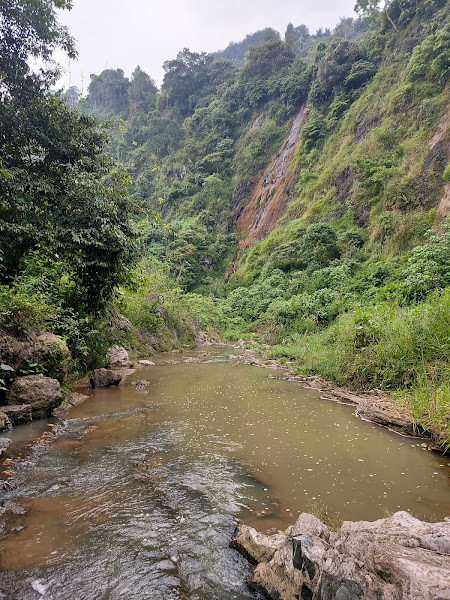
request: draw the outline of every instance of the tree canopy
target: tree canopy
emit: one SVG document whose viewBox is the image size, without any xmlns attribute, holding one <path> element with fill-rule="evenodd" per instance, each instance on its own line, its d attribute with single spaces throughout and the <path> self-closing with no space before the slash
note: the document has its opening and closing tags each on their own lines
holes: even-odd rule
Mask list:
<svg viewBox="0 0 450 600">
<path fill-rule="evenodd" d="M 75 57 L 73 42 L 66 29 L 57 22 L 54 8 L 71 8 L 71 3 L 64 0 L 1 0 L 0 5 L 0 75 L 1 79 L 0 122 L 0 278 L 3 283 L 9 283 L 24 271 L 28 258 L 38 253 L 53 263 L 59 263 L 69 279 L 76 285 L 77 295 L 88 309 L 96 310 L 107 300 L 123 272 L 123 266 L 131 261 L 134 249 L 134 237 L 126 188 L 128 178 L 115 167 L 105 151 L 107 136 L 94 119 L 69 107 L 61 95 L 50 93 L 49 87 L 58 73 L 50 61 L 53 51 L 59 47 Z M 40 72 L 32 72 L 28 63 L 32 57 L 45 62 Z"/>
</svg>

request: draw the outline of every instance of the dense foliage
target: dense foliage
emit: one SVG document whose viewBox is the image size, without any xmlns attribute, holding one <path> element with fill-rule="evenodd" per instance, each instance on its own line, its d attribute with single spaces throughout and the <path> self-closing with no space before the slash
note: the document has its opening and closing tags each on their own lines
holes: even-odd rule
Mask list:
<svg viewBox="0 0 450 600">
<path fill-rule="evenodd" d="M 16 52 L 12 45 L 2 73 L 5 82 L 22 69 L 31 97 L 5 91 L 2 96 L 1 183 L 3 294 L 9 297 L 21 282 L 15 298 L 25 313 L 28 299 L 39 291 L 41 302 L 35 320 L 49 319 L 49 312 L 68 315 L 68 310 L 108 308 L 111 324 L 121 311 L 138 331 L 191 342 L 197 326 L 215 326 L 228 337 L 243 337 L 271 345 L 275 357 L 294 359 L 304 372 L 315 373 L 355 386 L 403 390 L 404 400 L 425 423 L 436 417 L 443 432 L 448 426 L 448 290 L 450 283 L 450 232 L 445 224 L 448 213 L 450 29 L 448 0 L 394 0 L 384 5 L 371 0 L 358 1 L 359 19 L 342 19 L 334 29 L 310 33 L 305 25 L 288 24 L 283 37 L 268 27 L 214 54 L 190 52 L 186 47 L 164 65 L 165 75 L 161 90 L 139 66 L 128 79 L 121 69 L 108 69 L 92 77 L 86 98 L 80 98 L 73 87 L 62 96 L 47 93 L 52 73 L 30 74 L 26 59 L 30 55 L 46 56 L 57 45 L 73 53 L 72 41 L 53 19 L 54 2 L 40 0 L 48 28 L 33 46 L 33 19 L 16 29 L 25 48 L 18 71 L 10 68 Z M 289 167 L 283 210 L 272 230 L 244 244 L 251 225 L 242 218 L 271 158 L 279 149 L 296 115 L 304 115 L 300 138 Z M 144 242 L 144 258 L 139 267 L 127 270 L 135 255 L 134 226 Z M 109 155 L 123 164 L 124 174 L 103 155 L 106 137 L 96 121 L 106 122 L 110 132 Z M 156 225 L 151 215 L 161 209 L 166 226 Z M 158 294 L 167 298 L 167 311 L 161 317 Z M 130 226 L 131 204 L 142 211 Z M 123 187 L 129 183 L 130 201 Z"/>
<path fill-rule="evenodd" d="M 164 263 L 183 289 L 221 298 L 223 329 L 227 337 L 248 337 L 274 346 L 275 356 L 295 359 L 304 370 L 358 386 L 410 390 L 407 400 L 421 394 L 440 407 L 433 414 L 448 412 L 442 391 L 449 385 L 445 343 L 433 344 L 436 337 L 447 340 L 445 314 L 449 281 L 447 211 L 440 203 L 448 177 L 448 92 L 449 70 L 448 2 L 444 0 L 417 1 L 394 0 L 384 7 L 375 2 L 358 2 L 359 19 L 342 19 L 335 29 L 310 33 L 304 25 L 288 25 L 283 39 L 270 28 L 256 33 L 214 55 L 192 53 L 185 49 L 165 65 L 166 74 L 161 91 L 151 90 L 151 105 L 140 111 L 117 108 L 107 114 L 111 120 L 120 115 L 120 126 L 114 125 L 111 152 L 123 161 L 134 178 L 133 193 L 153 209 L 161 203 L 168 230 L 145 229 L 148 253 Z M 265 166 L 280 145 L 292 119 L 305 104 L 309 110 L 290 169 L 293 182 L 286 209 L 271 234 L 236 253 L 236 242 L 247 230 L 236 233 L 236 225 Z M 90 92 L 80 107 L 100 115 L 112 102 L 94 111 Z M 223 280 L 223 272 L 234 274 Z M 428 419 L 422 407 L 421 419 Z"/>
</svg>

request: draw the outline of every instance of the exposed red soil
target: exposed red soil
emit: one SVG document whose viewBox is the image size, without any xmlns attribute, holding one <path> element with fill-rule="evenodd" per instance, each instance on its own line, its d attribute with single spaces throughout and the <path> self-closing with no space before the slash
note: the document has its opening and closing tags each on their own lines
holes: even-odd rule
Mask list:
<svg viewBox="0 0 450 600">
<path fill-rule="evenodd" d="M 253 240 L 260 240 L 273 230 L 278 220 L 283 213 L 287 203 L 286 189 L 289 183 L 289 169 L 293 155 L 298 144 L 301 129 L 305 116 L 305 111 L 303 107 L 300 112 L 294 119 L 289 133 L 278 152 L 271 160 L 268 167 L 258 181 L 251 195 L 250 200 L 237 221 L 237 228 L 240 233 L 248 234 L 239 242 L 239 251 L 250 246 Z"/>
</svg>

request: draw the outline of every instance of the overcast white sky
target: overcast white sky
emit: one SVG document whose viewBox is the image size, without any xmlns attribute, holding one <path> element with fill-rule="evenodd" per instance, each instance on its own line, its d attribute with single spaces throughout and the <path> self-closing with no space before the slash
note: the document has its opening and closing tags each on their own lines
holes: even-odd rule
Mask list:
<svg viewBox="0 0 450 600">
<path fill-rule="evenodd" d="M 158 0 L 120 0 L 73 0 L 73 11 L 60 11 L 60 21 L 67 26 L 76 40 L 79 57 L 78 61 L 60 60 L 65 73 L 60 82 L 62 86 L 76 85 L 85 91 L 89 83 L 89 74 L 94 73 L 99 74 L 104 68 L 122 68 L 128 77 L 138 64 L 160 85 L 163 77 L 162 63 L 166 60 L 173 59 L 181 48 L 187 47 L 192 51 L 213 51 L 225 48 L 230 41 L 240 41 L 245 35 L 266 27 L 273 27 L 283 35 L 287 24 L 291 21 L 295 26 L 305 23 L 313 34 L 319 27 L 333 27 L 341 17 L 354 16 L 353 11 L 355 0 Z"/>
</svg>

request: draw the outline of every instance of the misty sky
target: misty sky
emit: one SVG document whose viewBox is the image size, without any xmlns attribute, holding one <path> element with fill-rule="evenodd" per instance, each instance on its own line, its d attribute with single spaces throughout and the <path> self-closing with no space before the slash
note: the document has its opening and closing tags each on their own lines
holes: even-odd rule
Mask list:
<svg viewBox="0 0 450 600">
<path fill-rule="evenodd" d="M 332 27 L 344 16 L 354 16 L 353 9 L 356 0 L 160 0 L 156 2 L 149 0 L 73 0 L 73 11 L 60 11 L 60 21 L 67 26 L 76 40 L 79 57 L 77 62 L 59 58 L 65 73 L 59 84 L 64 86 L 75 85 L 86 91 L 91 73 L 99 74 L 104 68 L 122 68 L 128 77 L 138 63 L 160 85 L 163 77 L 162 62 L 175 58 L 178 51 L 187 46 L 192 51 L 213 51 L 225 48 L 230 41 L 239 41 L 247 34 L 269 26 L 279 31 L 283 36 L 287 23 L 292 22 L 295 26 L 305 23 L 313 34 L 319 27 Z"/>
</svg>

